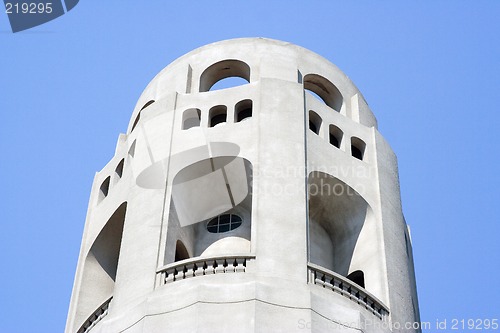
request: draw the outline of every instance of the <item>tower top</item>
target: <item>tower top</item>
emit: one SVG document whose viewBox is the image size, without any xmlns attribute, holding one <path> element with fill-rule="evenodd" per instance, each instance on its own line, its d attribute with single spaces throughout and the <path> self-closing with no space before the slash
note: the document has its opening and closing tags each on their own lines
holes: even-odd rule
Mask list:
<svg viewBox="0 0 500 333">
<path fill-rule="evenodd" d="M 307 89 L 313 92 L 338 112 L 363 125 L 377 128 L 377 120 L 358 88 L 339 68 L 323 57 L 303 47 L 287 42 L 266 38 L 257 37 L 231 39 L 217 42 L 200 47 L 178 58 L 163 69 L 155 76 L 142 93 L 134 109 L 128 129 L 130 133 L 138 114 L 148 102 L 161 99 L 165 93 L 173 90 L 180 94 L 195 94 L 209 90 L 209 85 L 225 77 L 236 76 L 242 77 L 250 83 L 255 83 L 262 78 L 283 80 L 291 82 L 303 83 Z"/>
</svg>

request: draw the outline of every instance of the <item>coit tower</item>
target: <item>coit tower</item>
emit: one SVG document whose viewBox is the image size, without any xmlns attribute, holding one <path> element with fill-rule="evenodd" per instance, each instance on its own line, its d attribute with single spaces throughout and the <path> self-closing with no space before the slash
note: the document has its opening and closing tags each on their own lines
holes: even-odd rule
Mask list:
<svg viewBox="0 0 500 333">
<path fill-rule="evenodd" d="M 179 58 L 162 70 L 147 86 L 134 109 L 126 134 L 120 134 L 114 156 L 94 178 L 66 326 L 66 333 L 101 332 L 344 332 L 418 332 L 419 312 L 409 231 L 402 213 L 396 156 L 377 128 L 377 121 L 360 92 L 343 72 L 319 55 L 293 44 L 261 38 L 222 41 L 199 48 Z"/>
</svg>

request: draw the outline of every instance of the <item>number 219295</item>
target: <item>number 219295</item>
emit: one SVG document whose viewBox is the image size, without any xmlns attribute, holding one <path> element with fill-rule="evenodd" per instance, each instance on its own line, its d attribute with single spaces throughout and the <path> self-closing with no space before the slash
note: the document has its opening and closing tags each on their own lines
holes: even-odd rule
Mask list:
<svg viewBox="0 0 500 333">
<path fill-rule="evenodd" d="M 22 3 L 10 3 L 6 2 L 5 5 L 7 14 L 48 14 L 52 13 L 52 3 L 30 3 L 26 2 Z"/>
<path fill-rule="evenodd" d="M 499 328 L 498 319 L 467 319 L 469 320 L 461 319 L 462 320 L 456 319 L 452 319 L 451 328 L 453 330 L 466 330 L 464 329 L 473 330 L 495 330 Z"/>
</svg>

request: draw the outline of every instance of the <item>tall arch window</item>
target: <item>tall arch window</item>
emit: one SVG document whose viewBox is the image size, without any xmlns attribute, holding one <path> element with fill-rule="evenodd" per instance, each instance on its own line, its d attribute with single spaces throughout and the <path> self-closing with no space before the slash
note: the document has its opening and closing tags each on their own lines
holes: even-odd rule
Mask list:
<svg viewBox="0 0 500 333">
<path fill-rule="evenodd" d="M 317 74 L 308 74 L 303 78 L 304 89 L 312 92 L 321 98 L 325 104 L 336 111 L 340 111 L 342 106 L 343 100 L 342 96 L 339 90 L 327 79 Z"/>
<path fill-rule="evenodd" d="M 199 92 L 206 92 L 212 90 L 212 89 L 216 83 L 224 79 L 234 77 L 244 79 L 243 83 L 250 83 L 250 68 L 245 62 L 238 60 L 232 59 L 228 59 L 216 63 L 210 66 L 201 74 L 200 79 L 200 83 Z"/>
</svg>

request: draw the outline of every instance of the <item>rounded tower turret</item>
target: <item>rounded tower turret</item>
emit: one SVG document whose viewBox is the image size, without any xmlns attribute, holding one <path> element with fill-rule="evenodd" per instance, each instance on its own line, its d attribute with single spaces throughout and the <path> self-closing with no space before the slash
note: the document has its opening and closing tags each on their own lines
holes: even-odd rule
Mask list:
<svg viewBox="0 0 500 333">
<path fill-rule="evenodd" d="M 177 59 L 154 78 L 139 98 L 126 134 L 120 135 L 114 158 L 95 176 L 67 323 L 66 332 L 318 332 L 338 330 L 371 332 L 420 331 L 412 326 L 419 318 L 410 239 L 401 208 L 396 156 L 377 130 L 377 121 L 358 89 L 338 68 L 317 54 L 292 44 L 261 38 L 250 38 L 224 41 L 201 47 Z M 231 78 L 238 78 L 240 85 L 220 89 Z"/>
</svg>

